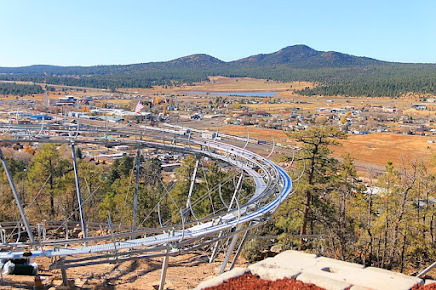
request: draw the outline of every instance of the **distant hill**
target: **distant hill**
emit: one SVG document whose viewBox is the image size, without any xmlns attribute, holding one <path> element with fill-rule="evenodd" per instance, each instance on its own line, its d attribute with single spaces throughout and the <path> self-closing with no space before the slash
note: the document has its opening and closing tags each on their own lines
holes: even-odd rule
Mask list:
<svg viewBox="0 0 436 290">
<path fill-rule="evenodd" d="M 263 66 L 268 65 L 278 65 L 285 64 L 297 68 L 327 68 L 338 67 L 361 66 L 379 64 L 385 63 L 386 62 L 364 57 L 359 57 L 332 51 L 324 52 L 315 50 L 305 45 L 296 45 L 292 46 L 289 46 L 271 54 L 261 54 L 255 55 L 235 61 L 235 63 L 242 64 L 247 64 Z"/>
<path fill-rule="evenodd" d="M 60 66 L 38 65 L 14 68 L 0 67 L 0 80 L 41 82 L 47 79 L 47 83 L 89 87 L 109 88 L 113 89 L 125 87 L 149 87 L 156 85 L 178 86 L 182 84 L 208 80 L 208 76 L 218 75 L 233 77 L 248 77 L 270 79 L 281 81 L 310 81 L 319 84 L 315 89 L 308 89 L 298 92 L 307 95 L 319 94 L 334 95 L 398 96 L 409 92 L 436 94 L 436 64 L 409 64 L 389 62 L 331 51 L 317 51 L 305 45 L 292 45 L 270 54 L 259 54 L 229 62 L 225 62 L 207 54 L 195 54 L 168 61 L 125 65 L 77 66 L 64 67 Z"/>
<path fill-rule="evenodd" d="M 282 49 L 274 53 L 253 55 L 239 60 L 229 62 L 225 62 L 207 54 L 195 54 L 178 58 L 170 61 L 145 63 L 126 65 L 110 65 L 90 66 L 86 67 L 80 66 L 71 66 L 67 67 L 50 65 L 36 65 L 21 67 L 0 67 L 0 73 L 11 73 L 34 74 L 52 73 L 68 75 L 71 74 L 99 74 L 114 73 L 118 71 L 133 73 L 137 70 L 171 68 L 219 68 L 223 67 L 242 68 L 247 65 L 254 66 L 289 65 L 289 67 L 300 68 L 330 68 L 384 64 L 389 62 L 381 61 L 365 57 L 359 57 L 332 51 L 325 52 L 315 50 L 305 45 L 294 45 Z"/>
<path fill-rule="evenodd" d="M 194 54 L 192 55 L 191 55 L 175 59 L 168 62 L 166 63 L 181 67 L 186 66 L 191 66 L 198 67 L 196 66 L 205 67 L 210 67 L 223 64 L 225 62 L 209 55 L 205 54 Z M 162 63 L 165 64 L 165 62 Z"/>
</svg>

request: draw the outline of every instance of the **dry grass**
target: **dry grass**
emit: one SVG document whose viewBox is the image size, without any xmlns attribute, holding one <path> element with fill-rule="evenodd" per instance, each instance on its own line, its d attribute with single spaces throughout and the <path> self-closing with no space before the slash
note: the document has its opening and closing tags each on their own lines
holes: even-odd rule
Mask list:
<svg viewBox="0 0 436 290">
<path fill-rule="evenodd" d="M 247 136 L 249 130 L 249 134 L 251 138 L 269 141 L 273 141 L 273 137 L 276 142 L 286 142 L 288 139 L 286 132 L 282 131 L 275 130 L 262 128 L 247 127 L 235 125 L 228 125 L 219 127 L 219 131 L 224 133 L 233 134 L 241 136 Z"/>
<path fill-rule="evenodd" d="M 356 97 L 338 97 L 316 96 L 311 97 L 294 95 L 293 92 L 280 92 L 277 96 L 282 98 L 286 101 L 292 103 L 276 104 L 272 104 L 264 103 L 243 105 L 254 110 L 262 110 L 269 111 L 272 113 L 282 111 L 286 111 L 297 107 L 303 110 L 314 112 L 315 109 L 320 108 L 340 108 L 346 106 L 351 106 L 356 108 L 360 108 L 364 106 L 394 106 L 398 108 L 409 108 L 411 103 L 413 103 L 415 100 L 408 97 L 401 98 L 394 100 L 390 98 L 378 98 Z M 332 99 L 334 102 L 330 102 Z"/>
<path fill-rule="evenodd" d="M 333 146 L 330 148 L 336 158 L 340 158 L 349 153 L 355 160 L 359 175 L 366 176 L 370 167 L 374 167 L 378 171 L 383 170 L 388 161 L 392 161 L 395 166 L 408 166 L 412 162 L 423 160 L 427 165 L 436 151 L 436 143 L 428 143 L 427 141 L 433 139 L 430 137 L 420 136 L 402 135 L 387 133 L 375 133 L 366 135 L 349 135 L 346 140 L 341 140 L 342 145 L 338 146 Z M 250 137 L 258 139 L 272 141 L 273 139 L 277 142 L 285 144 L 295 143 L 288 137 L 286 132 L 261 128 L 257 128 L 232 125 L 227 125 L 219 128 L 221 132 L 240 135 L 241 136 L 247 136 L 247 128 L 250 133 Z"/>
<path fill-rule="evenodd" d="M 342 146 L 331 146 L 334 156 L 339 157 L 343 156 L 348 153 L 360 164 L 373 164 L 379 166 L 384 166 L 389 160 L 398 165 L 406 164 L 410 161 L 421 160 L 428 162 L 436 151 L 436 143 L 428 143 L 427 141 L 432 139 L 431 137 L 393 134 L 389 133 L 376 133 L 365 135 L 349 135 L 346 140 L 341 140 Z M 246 136 L 249 129 L 250 137 L 258 139 L 272 141 L 273 137 L 276 142 L 286 143 L 293 142 L 288 136 L 286 132 L 261 128 L 257 128 L 232 125 L 227 125 L 219 128 L 220 132 L 235 134 L 241 136 Z"/>
<path fill-rule="evenodd" d="M 185 90 L 215 92 L 220 92 L 231 91 L 240 92 L 242 91 L 247 92 L 270 91 L 277 91 L 296 90 L 304 88 L 313 86 L 312 83 L 306 82 L 286 82 L 269 81 L 261 79 L 245 78 L 233 78 L 217 76 L 209 77 L 210 82 L 205 82 L 197 83 L 193 86 L 182 86 L 181 89 Z"/>
<path fill-rule="evenodd" d="M 109 100 L 101 100 L 102 103 L 114 103 L 122 105 L 129 104 L 135 104 L 135 106 L 138 101 L 136 100 L 132 100 L 118 99 L 111 99 Z"/>
<path fill-rule="evenodd" d="M 143 94 L 153 96 L 153 95 L 168 94 L 182 94 L 187 91 L 221 92 L 233 91 L 238 92 L 253 92 L 272 91 L 276 91 L 286 96 L 294 90 L 298 90 L 307 87 L 312 87 L 314 84 L 307 82 L 288 82 L 286 83 L 274 81 L 269 81 L 261 79 L 245 78 L 233 78 L 217 76 L 209 77 L 210 82 L 199 82 L 191 86 L 185 85 L 178 87 L 172 87 L 174 88 L 159 86 L 155 86 L 152 88 L 125 88 L 119 89 L 119 91 L 134 94 Z"/>
<path fill-rule="evenodd" d="M 403 111 L 403 115 L 416 116 L 434 116 L 436 115 L 436 111 L 420 110 L 412 109 L 408 109 Z"/>
<path fill-rule="evenodd" d="M 337 156 L 343 156 L 348 153 L 356 160 L 371 164 L 380 165 L 385 165 L 388 161 L 392 161 L 396 166 L 407 165 L 410 161 L 419 160 L 429 161 L 436 150 L 436 144 L 426 143 L 433 138 L 421 136 L 402 135 L 383 133 L 374 133 L 376 134 L 360 135 L 352 135 L 346 140 L 341 140 L 342 146 L 335 146 L 331 148 Z"/>
<path fill-rule="evenodd" d="M 257 104 L 251 104 L 243 105 L 244 107 L 248 107 L 254 110 L 255 111 L 267 111 L 271 113 L 275 113 L 276 112 L 286 110 L 284 111 L 289 110 L 293 108 L 300 107 L 299 104 L 292 103 L 280 104 L 270 104 L 261 103 Z"/>
</svg>

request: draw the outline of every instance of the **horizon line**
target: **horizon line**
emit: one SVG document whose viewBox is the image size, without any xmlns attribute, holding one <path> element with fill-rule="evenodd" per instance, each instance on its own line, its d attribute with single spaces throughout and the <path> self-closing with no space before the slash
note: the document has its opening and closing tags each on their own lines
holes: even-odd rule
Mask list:
<svg viewBox="0 0 436 290">
<path fill-rule="evenodd" d="M 225 63 L 229 63 L 253 56 L 257 55 L 268 54 L 272 54 L 289 47 L 300 46 L 304 46 L 316 51 L 323 52 L 335 52 L 343 54 L 357 57 L 361 57 L 373 59 L 379 61 L 398 64 L 411 64 L 432 65 L 436 64 L 436 62 L 410 62 L 396 61 L 380 59 L 368 56 L 358 55 L 331 50 L 317 50 L 305 44 L 293 44 L 295 45 L 286 46 L 272 52 L 262 52 L 254 54 L 240 58 L 235 59 L 226 61 L 205 52 L 201 52 L 189 54 L 166 60 L 158 60 L 143 62 L 122 63 L 100 64 L 74 64 L 68 65 L 48 64 L 36 63 L 32 64 L 22 65 L 4 66 L 0 64 L 0 68 L 17 68 L 37 66 L 67 67 L 87 67 L 110 66 L 123 66 L 143 64 L 167 62 L 190 56 L 197 55 L 204 55 L 212 57 L 221 61 Z"/>
</svg>

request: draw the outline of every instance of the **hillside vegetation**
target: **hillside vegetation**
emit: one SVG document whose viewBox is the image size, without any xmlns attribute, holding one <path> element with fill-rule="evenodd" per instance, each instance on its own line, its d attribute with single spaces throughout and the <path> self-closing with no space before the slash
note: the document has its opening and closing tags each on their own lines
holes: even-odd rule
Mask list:
<svg viewBox="0 0 436 290">
<path fill-rule="evenodd" d="M 38 85 L 27 85 L 11 83 L 0 83 L 0 95 L 6 96 L 7 95 L 17 95 L 21 96 L 28 95 L 39 94 L 43 92 L 42 87 Z"/>
<path fill-rule="evenodd" d="M 114 65 L 83 67 L 76 66 L 68 67 L 38 65 L 26 67 L 10 68 L 0 68 L 0 80 L 42 82 L 47 78 L 47 83 L 55 84 L 113 89 L 129 87 L 149 88 L 154 85 L 175 86 L 208 80 L 208 76 L 249 77 L 287 82 L 296 81 L 309 81 L 319 85 L 314 88 L 307 88 L 297 92 L 303 95 L 320 95 L 386 96 L 397 97 L 409 92 L 428 94 L 436 94 L 436 64 L 410 64 L 386 62 L 364 57 L 359 57 L 332 51 L 326 52 L 318 51 L 304 45 L 293 45 L 270 54 L 260 54 L 230 62 L 225 62 L 211 56 L 203 54 L 196 54 L 165 62 L 156 62 L 127 65 Z"/>
</svg>

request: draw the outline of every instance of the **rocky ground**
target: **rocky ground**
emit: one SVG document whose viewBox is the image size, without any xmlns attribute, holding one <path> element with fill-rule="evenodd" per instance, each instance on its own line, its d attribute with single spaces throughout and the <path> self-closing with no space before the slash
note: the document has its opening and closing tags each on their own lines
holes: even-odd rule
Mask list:
<svg viewBox="0 0 436 290">
<path fill-rule="evenodd" d="M 155 258 L 124 262 L 120 264 L 105 264 L 67 269 L 68 277 L 78 289 L 156 289 L 159 284 L 160 276 L 161 272 L 162 258 Z M 198 252 L 170 258 L 167 274 L 167 289 L 191 289 L 195 287 L 203 280 L 217 275 L 222 261 L 220 256 L 212 263 L 207 263 L 208 257 L 202 253 Z M 49 270 L 50 261 L 46 259 L 36 260 L 39 267 L 39 274 L 46 290 L 52 287 L 55 289 L 61 289 L 62 280 L 60 270 Z M 4 275 L 0 287 L 2 289 L 33 289 L 35 276 L 28 276 Z M 243 261 L 238 263 L 239 266 L 247 266 Z"/>
</svg>

